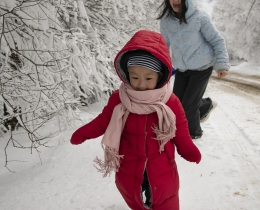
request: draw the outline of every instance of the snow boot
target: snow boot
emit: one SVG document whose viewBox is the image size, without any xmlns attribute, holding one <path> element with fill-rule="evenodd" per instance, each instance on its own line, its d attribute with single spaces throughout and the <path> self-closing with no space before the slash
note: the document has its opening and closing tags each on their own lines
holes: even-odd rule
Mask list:
<svg viewBox="0 0 260 210">
<path fill-rule="evenodd" d="M 200 123 L 203 123 L 207 121 L 209 117 L 211 112 L 216 108 L 217 104 L 217 102 L 216 102 L 212 100 L 211 99 L 212 103 L 211 106 L 207 113 L 200 119 Z"/>
</svg>

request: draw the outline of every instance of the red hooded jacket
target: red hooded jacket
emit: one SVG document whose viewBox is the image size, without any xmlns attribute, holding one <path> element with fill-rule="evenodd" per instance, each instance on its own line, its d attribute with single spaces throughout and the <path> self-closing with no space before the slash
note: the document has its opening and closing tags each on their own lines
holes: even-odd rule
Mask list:
<svg viewBox="0 0 260 210">
<path fill-rule="evenodd" d="M 120 167 L 118 172 L 116 172 L 115 179 L 116 185 L 129 207 L 134 210 L 142 210 L 149 209 L 143 204 L 142 197 L 141 187 L 143 180 L 143 175 L 146 168 L 147 176 L 149 181 L 151 194 L 151 205 L 150 209 L 157 210 L 179 210 L 179 200 L 178 196 L 179 186 L 179 178 L 175 160 L 175 147 L 179 155 L 188 161 L 199 163 L 201 159 L 201 155 L 198 149 L 193 143 L 189 134 L 188 126 L 185 113 L 180 102 L 173 93 L 166 104 L 171 109 L 176 116 L 176 136 L 165 145 L 165 150 L 160 153 L 158 141 L 154 139 L 156 136 L 152 129 L 153 125 L 158 124 L 158 118 L 156 112 L 146 115 L 141 115 L 130 113 L 125 124 L 121 137 L 119 152 L 120 155 L 124 155 L 120 162 Z M 123 55 L 127 52 L 140 49 L 148 51 L 163 62 L 165 69 L 163 70 L 164 80 L 162 86 L 168 82 L 171 76 L 172 66 L 171 61 L 166 43 L 161 34 L 154 32 L 145 30 L 141 30 L 136 33 L 117 55 L 114 61 L 115 68 L 118 75 L 123 82 L 129 83 L 125 72 L 124 61 L 122 61 Z M 107 104 L 101 113 L 92 121 L 75 131 L 71 139 L 71 144 L 81 144 L 86 140 L 96 138 L 103 135 L 110 121 L 114 107 L 120 103 L 119 92 L 117 89 L 111 96 Z"/>
</svg>

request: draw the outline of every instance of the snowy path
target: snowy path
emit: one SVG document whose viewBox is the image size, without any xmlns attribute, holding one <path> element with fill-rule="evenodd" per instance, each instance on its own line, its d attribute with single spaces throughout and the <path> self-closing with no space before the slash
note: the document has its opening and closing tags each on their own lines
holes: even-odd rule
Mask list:
<svg viewBox="0 0 260 210">
<path fill-rule="evenodd" d="M 211 115 L 208 121 L 202 125 L 204 132 L 203 138 L 195 141 L 202 153 L 203 158 L 200 164 L 189 163 L 177 156 L 176 160 L 178 165 L 181 183 L 180 194 L 181 210 L 260 210 L 260 90 L 244 84 L 233 83 L 217 79 L 213 76 L 210 81 L 206 94 L 218 102 L 218 106 Z M 51 141 L 57 145 L 50 149 L 44 149 L 41 153 L 43 164 L 40 165 L 37 154 L 30 155 L 28 151 L 16 150 L 14 155 L 21 157 L 27 163 L 10 163 L 12 167 L 16 168 L 16 173 L 11 174 L 2 167 L 0 171 L 0 209 L 7 210 L 68 210 L 128 210 L 126 205 L 115 187 L 113 174 L 110 178 L 102 178 L 101 174 L 97 173 L 92 161 L 97 156 L 102 157 L 102 151 L 100 145 L 100 138 L 77 146 L 70 145 L 69 139 L 73 130 L 69 130 Z M 82 115 L 86 122 L 94 118 L 102 108 L 102 104 L 95 104 L 87 112 Z M 2 152 L 0 154 L 0 164 L 4 165 Z M 1 138 L 0 147 L 2 148 L 6 139 Z M 249 83 L 260 84 L 257 79 Z"/>
<path fill-rule="evenodd" d="M 218 106 L 211 115 L 208 121 L 203 124 L 204 134 L 202 139 L 196 141 L 196 143 L 203 153 L 203 158 L 198 167 L 194 166 L 191 170 L 189 165 L 180 159 L 179 167 L 183 190 L 181 187 L 181 198 L 183 198 L 182 209 L 187 210 L 191 209 L 204 210 L 213 210 L 223 209 L 227 210 L 238 209 L 260 209 L 260 133 L 259 129 L 260 119 L 260 90 L 244 85 L 222 81 L 212 77 L 209 85 L 206 94 L 218 102 Z"/>
</svg>

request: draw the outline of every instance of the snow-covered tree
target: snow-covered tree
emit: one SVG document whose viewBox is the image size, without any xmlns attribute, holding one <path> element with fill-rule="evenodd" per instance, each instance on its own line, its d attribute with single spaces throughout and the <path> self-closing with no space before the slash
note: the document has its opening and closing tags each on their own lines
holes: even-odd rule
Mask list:
<svg viewBox="0 0 260 210">
<path fill-rule="evenodd" d="M 260 0 L 250 0 L 246 1 L 240 0 L 217 0 L 215 7 L 213 11 L 213 19 L 216 23 L 216 25 L 224 36 L 227 44 L 228 49 L 231 59 L 241 59 L 253 62 L 259 62 L 260 46 L 260 15 Z"/>
<path fill-rule="evenodd" d="M 113 69 L 113 60 L 116 54 L 134 32 L 140 29 L 157 29 L 157 22 L 155 21 L 157 4 L 156 0 L 134 1 L 100 0 L 2 0 L 0 4 L 0 115 L 0 132 L 5 130 L 10 137 L 5 149 L 7 162 L 7 148 L 11 145 L 20 148 L 37 149 L 41 146 L 47 146 L 48 138 L 53 136 L 72 125 L 78 120 L 78 105 L 88 105 L 96 101 L 107 98 L 120 83 Z M 14 128 L 20 125 L 19 132 L 27 133 L 30 144 L 22 144 L 15 136 Z M 48 133 L 43 133 L 42 129 L 50 121 L 59 125 L 51 127 Z"/>
</svg>

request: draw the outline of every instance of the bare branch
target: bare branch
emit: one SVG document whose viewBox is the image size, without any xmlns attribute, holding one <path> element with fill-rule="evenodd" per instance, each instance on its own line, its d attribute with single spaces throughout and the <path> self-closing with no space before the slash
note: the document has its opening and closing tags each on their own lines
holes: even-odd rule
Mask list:
<svg viewBox="0 0 260 210">
<path fill-rule="evenodd" d="M 256 2 L 256 0 L 253 0 L 253 1 L 248 12 L 248 14 L 246 18 L 246 21 L 245 22 L 247 23 L 249 17 L 252 9 L 254 5 Z"/>
</svg>

